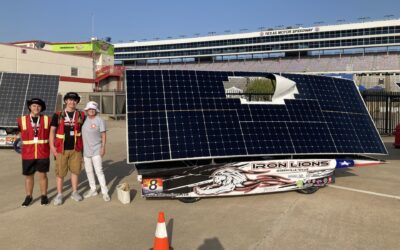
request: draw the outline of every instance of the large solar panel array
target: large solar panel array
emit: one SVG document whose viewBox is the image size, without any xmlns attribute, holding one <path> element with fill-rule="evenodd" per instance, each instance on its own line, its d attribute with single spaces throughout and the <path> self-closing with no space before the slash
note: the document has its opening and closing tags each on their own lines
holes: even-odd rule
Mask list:
<svg viewBox="0 0 400 250">
<path fill-rule="evenodd" d="M 282 74 L 282 76 L 295 82 L 298 92 L 293 99 L 285 100 L 285 104 L 244 104 L 237 98 L 226 98 L 223 81 L 228 81 L 229 76 L 247 76 L 272 77 L 267 73 L 189 71 L 169 70 L 126 70 L 127 100 L 128 162 L 135 163 L 238 156 L 312 154 L 383 154 L 387 153 L 373 122 L 354 83 L 348 80 L 321 76 Z"/>
<path fill-rule="evenodd" d="M 46 102 L 46 109 L 45 114 L 51 114 L 55 111 L 59 82 L 59 76 L 30 74 L 8 73 L 0 72 L 0 127 L 17 127 L 17 118 L 22 115 L 28 113 L 28 110 L 26 106 L 26 100 L 33 98 L 40 98 Z"/>
</svg>

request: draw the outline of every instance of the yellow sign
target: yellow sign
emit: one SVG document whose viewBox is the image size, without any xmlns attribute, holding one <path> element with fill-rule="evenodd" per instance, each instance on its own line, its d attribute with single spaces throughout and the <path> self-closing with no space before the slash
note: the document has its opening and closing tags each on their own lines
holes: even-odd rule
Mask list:
<svg viewBox="0 0 400 250">
<path fill-rule="evenodd" d="M 52 47 L 52 51 L 59 52 L 89 52 L 93 51 L 93 44 L 89 43 L 85 44 L 53 44 Z"/>
<path fill-rule="evenodd" d="M 51 50 L 55 52 L 92 52 L 110 55 L 113 56 L 114 54 L 114 49 L 113 45 L 103 41 L 94 41 L 90 43 L 64 44 L 52 44 L 51 46 Z"/>
</svg>

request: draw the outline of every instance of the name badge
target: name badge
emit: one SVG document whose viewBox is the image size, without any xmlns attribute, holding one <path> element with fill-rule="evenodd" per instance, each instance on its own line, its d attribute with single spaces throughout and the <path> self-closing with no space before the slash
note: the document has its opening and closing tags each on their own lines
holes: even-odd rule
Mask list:
<svg viewBox="0 0 400 250">
<path fill-rule="evenodd" d="M 70 131 L 70 136 L 74 136 L 74 131 Z"/>
<path fill-rule="evenodd" d="M 38 143 L 38 137 L 34 137 L 34 141 L 33 139 L 34 143 Z"/>
</svg>

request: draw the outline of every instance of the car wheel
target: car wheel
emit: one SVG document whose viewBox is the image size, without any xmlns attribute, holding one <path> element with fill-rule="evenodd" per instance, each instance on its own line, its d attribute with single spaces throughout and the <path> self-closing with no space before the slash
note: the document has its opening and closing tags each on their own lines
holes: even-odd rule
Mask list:
<svg viewBox="0 0 400 250">
<path fill-rule="evenodd" d="M 176 198 L 180 201 L 184 203 L 193 203 L 198 201 L 202 198 L 196 197 L 178 197 L 180 198 Z"/>
<path fill-rule="evenodd" d="M 303 189 L 297 190 L 297 192 L 304 194 L 311 194 L 316 192 L 317 190 L 318 192 L 319 187 L 313 186 Z"/>
</svg>

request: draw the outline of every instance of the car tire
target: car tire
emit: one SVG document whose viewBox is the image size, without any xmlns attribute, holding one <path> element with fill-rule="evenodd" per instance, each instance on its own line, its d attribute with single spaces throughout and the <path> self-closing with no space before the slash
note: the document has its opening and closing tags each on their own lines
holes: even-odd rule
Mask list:
<svg viewBox="0 0 400 250">
<path fill-rule="evenodd" d="M 198 197 L 178 197 L 180 198 L 176 198 L 180 201 L 184 203 L 193 203 L 198 201 L 202 198 Z"/>
<path fill-rule="evenodd" d="M 319 190 L 319 187 L 313 186 L 309 187 L 304 189 L 296 190 L 298 193 L 305 194 L 312 194 Z"/>
</svg>

